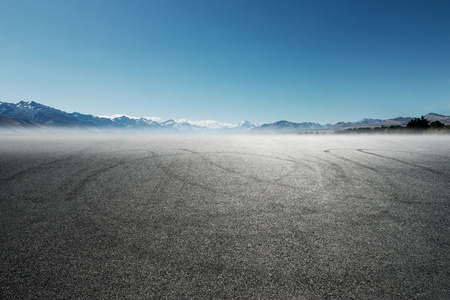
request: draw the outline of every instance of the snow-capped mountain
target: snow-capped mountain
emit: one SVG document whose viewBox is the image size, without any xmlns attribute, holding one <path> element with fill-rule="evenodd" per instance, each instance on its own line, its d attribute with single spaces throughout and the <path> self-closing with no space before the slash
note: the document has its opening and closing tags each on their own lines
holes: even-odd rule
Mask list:
<svg viewBox="0 0 450 300">
<path fill-rule="evenodd" d="M 235 125 L 227 123 L 222 123 L 212 120 L 192 121 L 184 119 L 176 120 L 172 119 L 164 121 L 160 118 L 154 117 L 134 117 L 121 114 L 117 114 L 112 116 L 95 116 L 88 114 L 84 114 L 77 112 L 69 113 L 44 105 L 31 101 L 29 102 L 21 101 L 17 103 L 12 103 L 0 102 L 0 115 L 23 120 L 35 121 L 53 127 L 90 128 L 140 129 L 146 129 L 166 131 L 185 132 L 220 131 L 225 130 L 229 132 L 242 131 L 246 131 L 258 125 L 245 121 Z"/>
<path fill-rule="evenodd" d="M 110 116 L 95 116 L 77 112 L 69 113 L 31 101 L 14 103 L 0 102 L 0 114 L 1 118 L 0 126 L 10 128 L 14 126 L 26 128 L 50 128 L 57 127 L 70 128 L 125 129 L 148 130 L 162 132 L 172 132 L 199 133 L 206 132 L 235 134 L 233 133 L 272 134 L 286 134 L 327 130 L 331 131 L 349 128 L 392 126 L 405 126 L 413 118 L 409 117 L 400 117 L 387 120 L 366 118 L 356 122 L 340 122 L 333 125 L 329 124 L 324 125 L 314 122 L 295 123 L 284 120 L 273 123 L 258 125 L 245 120 L 237 124 L 222 123 L 212 120 L 193 121 L 185 119 L 170 119 L 165 121 L 157 117 L 134 117 L 121 114 Z M 431 122 L 439 121 L 445 124 L 450 124 L 450 117 L 433 113 L 424 116 Z"/>
<path fill-rule="evenodd" d="M 236 127 L 238 127 L 242 129 L 251 129 L 257 127 L 258 127 L 258 125 L 254 123 L 252 123 L 246 120 L 244 120 L 240 122 Z"/>
<path fill-rule="evenodd" d="M 113 123 L 115 127 L 136 128 L 158 128 L 162 126 L 158 123 L 158 122 L 144 118 L 137 118 L 131 117 L 124 115 L 118 115 L 111 119 L 107 119 L 109 120 Z"/>
<path fill-rule="evenodd" d="M 31 101 L 29 102 L 21 101 L 15 104 L 11 103 L 0 102 L 0 115 L 3 115 L 23 120 L 35 121 L 51 126 L 75 127 L 81 125 L 79 121 L 72 115 L 57 109 L 56 109 Z"/>
<path fill-rule="evenodd" d="M 124 125 L 130 128 L 137 128 L 145 126 L 163 129 L 172 129 L 182 131 L 188 131 L 193 130 L 197 131 L 206 130 L 221 130 L 225 129 L 234 130 L 247 130 L 255 127 L 258 125 L 245 120 L 236 125 L 228 123 L 223 123 L 212 120 L 193 121 L 185 119 L 170 119 L 163 122 L 161 118 L 155 117 L 144 117 L 140 118 L 119 114 L 111 116 L 102 116 L 102 118 L 106 118 L 116 124 Z"/>
<path fill-rule="evenodd" d="M 169 129 L 175 129 L 184 131 L 187 130 L 193 129 L 193 126 L 186 121 L 184 120 L 178 121 L 178 122 L 173 119 L 169 119 L 171 120 L 167 120 L 160 123 L 164 128 Z"/>
<path fill-rule="evenodd" d="M 216 131 L 227 132 L 246 131 L 250 129 L 254 128 L 258 125 L 248 122 L 250 121 L 243 121 L 236 125 L 231 124 L 227 123 L 223 123 L 212 120 L 192 121 L 184 119 L 177 120 L 172 119 L 159 123 L 165 128 L 170 128 L 177 129 L 183 131 L 193 130 L 196 131 Z"/>
</svg>

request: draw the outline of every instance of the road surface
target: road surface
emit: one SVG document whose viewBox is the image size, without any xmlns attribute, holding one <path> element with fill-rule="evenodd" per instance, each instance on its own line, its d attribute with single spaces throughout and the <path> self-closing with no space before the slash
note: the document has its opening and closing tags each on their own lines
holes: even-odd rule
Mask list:
<svg viewBox="0 0 450 300">
<path fill-rule="evenodd" d="M 445 299 L 450 292 L 450 138 L 433 136 L 147 136 L 0 136 L 0 252 L 1 258 L 0 299 L 65 299 L 69 298 L 130 299 L 226 299 L 230 298 L 253 299 L 410 299 Z"/>
</svg>

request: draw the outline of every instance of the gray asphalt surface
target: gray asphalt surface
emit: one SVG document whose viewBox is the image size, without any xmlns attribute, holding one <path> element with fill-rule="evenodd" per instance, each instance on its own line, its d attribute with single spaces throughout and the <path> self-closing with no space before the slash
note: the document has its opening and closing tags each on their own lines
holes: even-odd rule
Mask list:
<svg viewBox="0 0 450 300">
<path fill-rule="evenodd" d="M 225 299 L 230 298 L 253 299 L 450 299 L 450 138 L 426 136 L 331 136 L 262 136 L 229 137 L 143 136 L 121 137 L 115 136 L 65 137 L 49 136 L 27 137 L 1 136 L 0 141 L 0 241 L 1 253 L 0 298 L 5 299 L 139 299 Z"/>
</svg>

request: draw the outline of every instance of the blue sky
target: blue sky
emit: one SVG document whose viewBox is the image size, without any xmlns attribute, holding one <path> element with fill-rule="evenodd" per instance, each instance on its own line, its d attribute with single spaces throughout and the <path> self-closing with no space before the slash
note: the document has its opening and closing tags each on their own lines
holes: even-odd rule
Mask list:
<svg viewBox="0 0 450 300">
<path fill-rule="evenodd" d="M 219 0 L 89 0 L 66 1 L 56 0 L 0 0 L 0 102 L 34 101 L 70 112 L 76 111 L 97 115 L 128 114 L 126 115 L 197 120 L 213 119 L 222 122 L 236 123 L 244 119 L 260 123 L 288 120 L 296 122 L 315 121 L 322 123 L 335 123 L 339 121 L 355 121 L 365 117 L 386 118 L 401 116 L 417 116 L 431 112 L 450 115 L 450 1 L 371 1 L 357 0 L 353 1 Z"/>
</svg>

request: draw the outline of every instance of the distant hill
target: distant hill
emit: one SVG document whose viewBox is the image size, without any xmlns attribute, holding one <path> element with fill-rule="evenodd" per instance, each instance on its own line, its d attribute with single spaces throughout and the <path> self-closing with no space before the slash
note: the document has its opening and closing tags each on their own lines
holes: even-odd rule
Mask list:
<svg viewBox="0 0 450 300">
<path fill-rule="evenodd" d="M 430 121 L 430 122 L 439 121 L 444 124 L 449 125 L 450 125 L 450 116 L 439 115 L 439 114 L 434 113 L 430 113 L 424 116 L 424 117 Z"/>
</svg>

